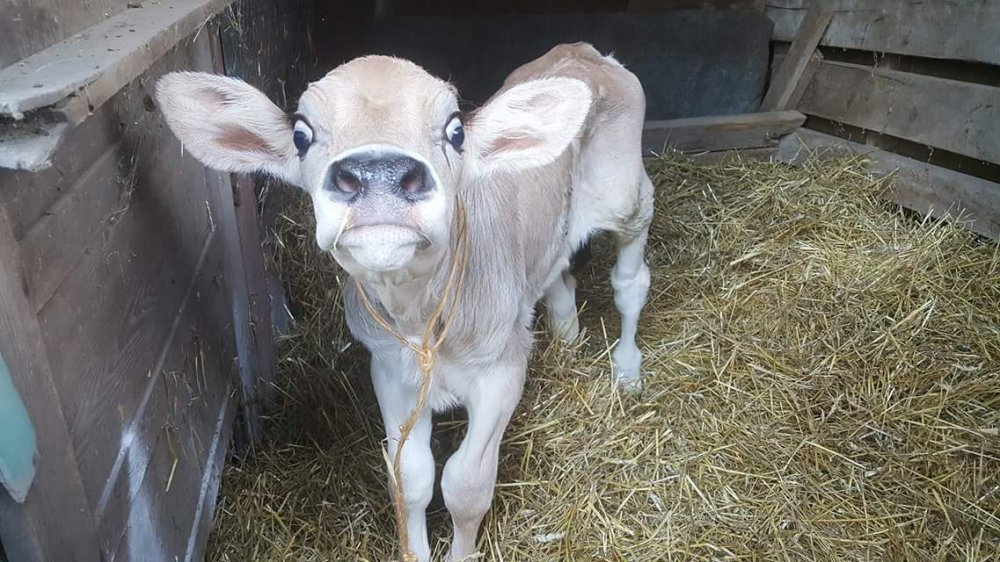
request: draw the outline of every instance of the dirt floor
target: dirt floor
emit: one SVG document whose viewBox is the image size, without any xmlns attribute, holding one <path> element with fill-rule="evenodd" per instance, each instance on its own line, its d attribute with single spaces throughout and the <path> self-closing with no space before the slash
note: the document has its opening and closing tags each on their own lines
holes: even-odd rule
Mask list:
<svg viewBox="0 0 1000 562">
<path fill-rule="evenodd" d="M 868 177 L 859 161 L 812 159 L 800 167 L 741 160 L 700 165 L 669 157 L 649 164 L 659 194 L 648 258 L 653 277 L 651 299 L 640 326 L 646 388 L 637 396 L 618 394 L 611 385 L 609 355 L 618 328 L 608 278 L 612 260 L 607 241 L 597 241 L 594 258 L 578 282 L 585 339 L 572 347 L 555 343 L 541 326 L 524 396 L 503 444 L 497 496 L 481 532 L 482 561 L 608 560 L 613 561 L 722 560 L 845 561 L 998 559 L 1000 537 L 1000 248 L 955 226 L 903 212 L 876 197 L 887 183 Z M 382 427 L 368 378 L 366 353 L 347 334 L 340 307 L 341 271 L 315 248 L 311 215 L 302 196 L 281 217 L 276 265 L 287 286 L 295 323 L 281 343 L 277 402 L 266 421 L 266 443 L 227 466 L 208 559 L 238 562 L 284 560 L 393 560 L 395 539 L 382 454 Z M 434 446 L 440 463 L 456 447 L 464 425 L 461 413 L 439 417 Z M 447 543 L 447 515 L 437 497 L 429 514 L 433 546 L 442 554 Z"/>
</svg>

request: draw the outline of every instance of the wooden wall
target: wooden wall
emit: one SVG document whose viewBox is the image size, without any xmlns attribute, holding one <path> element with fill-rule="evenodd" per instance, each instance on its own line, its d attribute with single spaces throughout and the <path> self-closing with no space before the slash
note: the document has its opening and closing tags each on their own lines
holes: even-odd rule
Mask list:
<svg viewBox="0 0 1000 562">
<path fill-rule="evenodd" d="M 14 63 L 107 18 L 112 15 L 126 9 L 128 5 L 138 3 L 133 0 L 4 0 L 0 5 L 0 68 Z"/>
<path fill-rule="evenodd" d="M 967 213 L 969 227 L 984 235 L 1000 237 L 1000 40 L 1000 3 L 990 0 L 945 0 L 925 4 L 898 0 L 823 0 L 833 13 L 818 42 L 822 60 L 813 61 L 812 75 L 794 108 L 807 115 L 808 143 L 829 143 L 831 137 L 846 140 L 879 159 L 896 163 L 888 171 L 899 170 L 894 196 L 901 204 L 940 216 Z M 775 22 L 772 70 L 781 67 L 808 11 L 815 3 L 809 0 L 768 0 L 766 14 Z"/>
<path fill-rule="evenodd" d="M 21 390 L 40 436 L 39 472 L 24 505 L 0 499 L 0 528 L 7 553 L 15 560 L 169 560 L 198 558 L 207 538 L 220 471 L 228 445 L 235 404 L 234 385 L 236 379 L 233 309 L 246 291 L 229 177 L 208 171 L 182 151 L 157 110 L 152 97 L 156 77 L 175 69 L 211 70 L 218 65 L 218 30 L 211 24 L 193 39 L 184 40 L 72 132 L 60 147 L 53 168 L 40 173 L 0 171 L 0 246 L 7 279 L 0 292 L 19 315 L 10 333 L 0 333 L 5 359 L 22 347 L 35 352 L 18 363 Z M 46 384 L 33 386 L 42 374 Z"/>
</svg>

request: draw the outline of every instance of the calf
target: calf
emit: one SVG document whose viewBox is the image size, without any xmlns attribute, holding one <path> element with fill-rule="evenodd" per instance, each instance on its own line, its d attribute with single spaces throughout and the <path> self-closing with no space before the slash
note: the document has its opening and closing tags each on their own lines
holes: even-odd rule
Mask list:
<svg viewBox="0 0 1000 562">
<path fill-rule="evenodd" d="M 304 189 L 313 198 L 317 242 L 358 282 L 347 284 L 344 298 L 348 326 L 371 353 L 371 373 L 393 457 L 403 423 L 417 404 L 421 374 L 414 349 L 447 289 L 450 263 L 465 258 L 465 274 L 447 336 L 440 342 L 426 403 L 400 456 L 410 549 L 423 562 L 431 557 L 424 514 L 432 495 L 435 467 L 430 446 L 432 412 L 464 405 L 470 418 L 465 439 L 445 465 L 441 486 L 455 528 L 450 559 L 460 559 L 474 552 L 478 528 L 491 503 L 495 485 L 499 445 L 521 393 L 531 346 L 534 306 L 544 297 L 551 327 L 566 340 L 578 335 L 574 280 L 569 270 L 571 254 L 598 231 L 610 231 L 617 245 L 617 262 L 611 274 L 615 303 L 622 317 L 622 334 L 612 355 L 615 374 L 621 385 L 639 385 L 640 355 L 635 340 L 638 317 L 648 291 L 649 273 L 643 258 L 654 193 L 643 167 L 640 145 L 645 99 L 636 76 L 587 44 L 561 45 L 512 73 L 499 92 L 466 120 L 460 115 L 455 88 L 410 62 L 378 55 L 348 61 L 308 87 L 292 117 L 283 113 L 262 94 L 239 80 L 197 73 L 173 73 L 160 80 L 157 97 L 170 127 L 194 156 L 213 169 L 238 172 L 264 171 Z M 465 218 L 466 248 L 459 248 L 455 225 Z"/>
</svg>

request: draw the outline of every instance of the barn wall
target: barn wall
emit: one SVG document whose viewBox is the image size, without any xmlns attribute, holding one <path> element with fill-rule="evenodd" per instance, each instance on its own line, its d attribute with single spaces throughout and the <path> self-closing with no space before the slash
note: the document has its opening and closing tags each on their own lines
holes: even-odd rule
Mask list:
<svg viewBox="0 0 1000 562">
<path fill-rule="evenodd" d="M 85 29 L 125 9 L 131 4 L 141 3 L 134 0 L 4 0 L 2 5 L 3 15 L 0 19 L 0 68 L 14 63 L 51 45 Z"/>
<path fill-rule="evenodd" d="M 806 128 L 850 142 L 898 163 L 900 185 L 892 196 L 903 205 L 939 216 L 968 213 L 972 230 L 993 237 L 1000 236 L 1000 65 L 1000 44 L 995 37 L 1000 25 L 1000 4 L 991 0 L 947 1 L 920 4 L 901 0 L 883 0 L 874 3 L 857 0 L 827 0 L 833 16 L 818 40 L 822 61 L 817 63 L 794 108 L 807 115 Z M 768 0 L 767 14 L 774 22 L 772 72 L 782 65 L 809 9 L 816 4 L 810 0 Z M 813 142 L 827 137 L 810 134 Z"/>
<path fill-rule="evenodd" d="M 168 560 L 197 558 L 204 547 L 237 399 L 233 310 L 244 309 L 237 297 L 246 294 L 230 177 L 208 171 L 182 152 L 151 97 L 157 76 L 175 69 L 213 70 L 217 65 L 218 28 L 212 23 L 193 39 L 184 40 L 80 125 L 60 146 L 52 169 L 39 173 L 0 171 L 0 201 L 18 258 L 4 266 L 18 269 L 27 322 L 36 326 L 41 357 L 51 377 L 53 397 L 68 441 L 66 469 L 78 475 L 84 512 L 94 534 L 65 534 L 58 525 L 84 525 L 63 515 L 49 516 L 54 529 L 28 528 L 37 535 L 14 532 L 13 519 L 30 520 L 33 501 L 56 515 L 69 507 L 69 498 L 36 498 L 66 474 L 40 472 L 25 505 L 3 505 L 3 542 L 15 560 Z M 43 442 L 54 440 L 45 412 L 34 411 L 34 421 Z"/>
</svg>

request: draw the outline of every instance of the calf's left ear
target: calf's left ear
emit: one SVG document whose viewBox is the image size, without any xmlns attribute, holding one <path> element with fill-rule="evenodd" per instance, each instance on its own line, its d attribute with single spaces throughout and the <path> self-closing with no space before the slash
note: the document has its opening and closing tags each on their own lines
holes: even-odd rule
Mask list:
<svg viewBox="0 0 1000 562">
<path fill-rule="evenodd" d="M 592 95 L 588 86 L 580 80 L 559 77 L 534 80 L 516 85 L 493 98 L 479 111 L 468 125 L 470 146 L 487 171 L 521 171 L 550 163 L 559 157 L 580 132 L 590 110 Z"/>
<path fill-rule="evenodd" d="M 206 166 L 220 171 L 239 172 L 263 171 L 294 184 L 298 181 L 296 150 L 293 141 L 293 127 L 287 115 L 258 90 L 238 79 L 204 73 L 190 72 L 174 72 L 164 76 L 157 84 L 156 98 L 170 128 L 189 152 Z"/>
</svg>

